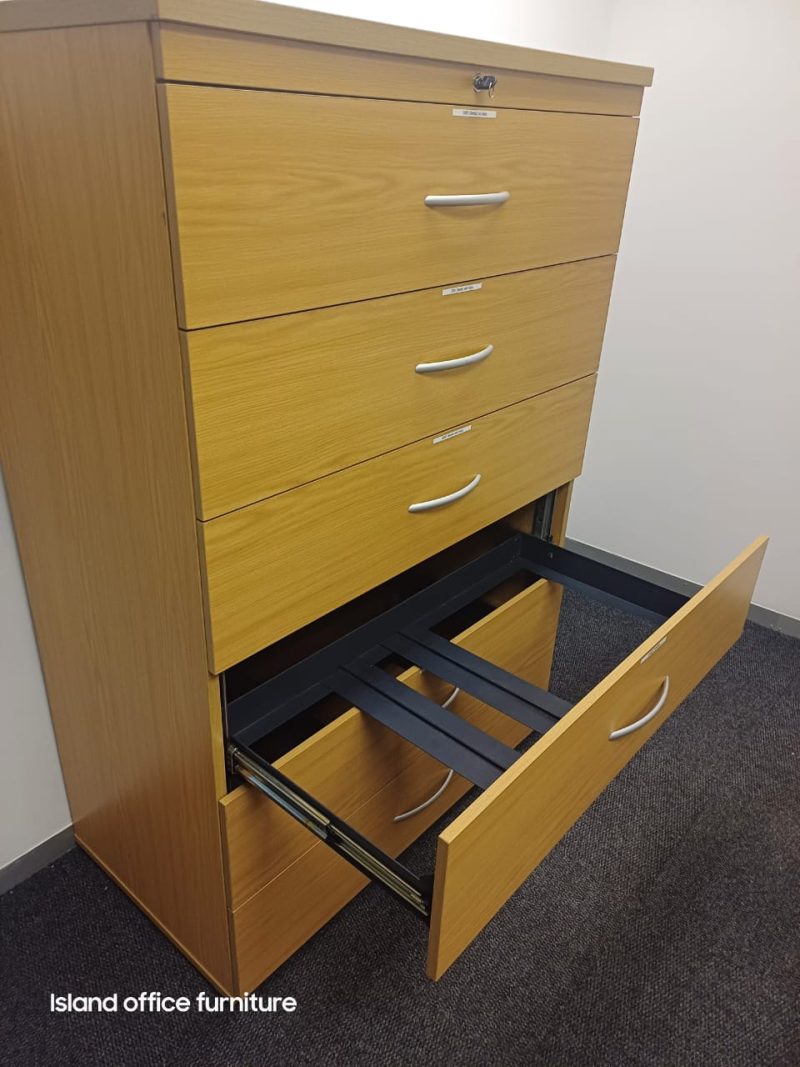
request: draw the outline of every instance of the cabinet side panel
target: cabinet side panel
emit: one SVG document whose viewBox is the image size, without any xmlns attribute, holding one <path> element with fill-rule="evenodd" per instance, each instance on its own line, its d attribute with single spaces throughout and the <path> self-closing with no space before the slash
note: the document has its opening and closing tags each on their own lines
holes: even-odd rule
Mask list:
<svg viewBox="0 0 800 1067">
<path fill-rule="evenodd" d="M 230 958 L 214 771 L 222 756 L 209 719 L 209 693 L 181 367 L 166 224 L 152 57 L 146 25 L 142 23 L 4 34 L 0 39 L 0 127 L 5 147 L 0 154 L 0 298 L 2 358 L 0 402 L 4 470 L 76 833 L 90 851 L 221 986 L 230 987 Z"/>
</svg>

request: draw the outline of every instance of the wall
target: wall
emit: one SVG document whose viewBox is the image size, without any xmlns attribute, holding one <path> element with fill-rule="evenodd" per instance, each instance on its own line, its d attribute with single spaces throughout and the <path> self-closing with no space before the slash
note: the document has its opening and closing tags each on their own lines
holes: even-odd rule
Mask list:
<svg viewBox="0 0 800 1067">
<path fill-rule="evenodd" d="M 797 204 L 800 187 L 800 4 L 795 0 L 703 0 L 617 0 L 607 42 L 608 53 L 616 59 L 655 66 L 655 86 L 647 90 L 584 473 L 575 489 L 570 525 L 571 537 L 693 581 L 706 581 L 759 532 L 772 536 L 755 602 L 800 619 L 800 477 L 800 211 Z"/>
<path fill-rule="evenodd" d="M 490 3 L 465 2 L 461 0 L 406 0 L 401 4 L 391 0 L 281 0 L 285 5 L 322 11 L 461 36 L 474 37 L 549 50 L 606 58 L 607 42 L 615 0 L 494 0 Z"/>
<path fill-rule="evenodd" d="M 60 771 L 42 676 L 3 483 L 0 477 L 0 676 L 3 680 L 0 696 L 0 735 L 4 739 L 0 751 L 0 869 L 21 855 L 66 827 L 71 822 Z"/>
</svg>

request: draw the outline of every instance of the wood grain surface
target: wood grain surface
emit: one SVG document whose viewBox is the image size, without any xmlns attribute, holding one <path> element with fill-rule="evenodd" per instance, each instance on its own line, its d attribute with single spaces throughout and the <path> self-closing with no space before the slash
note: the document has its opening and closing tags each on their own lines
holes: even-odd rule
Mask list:
<svg viewBox="0 0 800 1067">
<path fill-rule="evenodd" d="M 637 127 L 635 118 L 509 110 L 496 112 L 494 120 L 457 117 L 443 105 L 170 84 L 160 87 L 174 180 L 173 227 L 179 254 L 184 327 L 194 328 L 319 307 L 613 253 L 618 246 Z M 508 202 L 489 206 L 429 207 L 425 196 L 509 191 Z"/>
<path fill-rule="evenodd" d="M 203 554 L 208 606 L 211 671 L 217 673 L 322 615 L 577 476 L 581 469 L 595 379 L 591 376 L 470 422 L 470 430 L 444 440 L 427 439 L 261 502 L 198 525 Z M 445 496 L 469 484 L 480 473 L 481 481 L 469 495 L 436 510 L 410 514 L 409 505 Z"/>
<path fill-rule="evenodd" d="M 173 24 L 158 24 L 154 29 L 159 76 L 165 80 L 338 95 L 450 103 L 470 107 L 506 107 L 605 114 L 638 115 L 643 93 L 643 86 L 512 70 L 493 66 L 491 72 L 497 80 L 494 96 L 474 90 L 475 63 L 459 63 L 349 48 L 335 48 L 326 44 L 222 32 Z"/>
<path fill-rule="evenodd" d="M 199 517 L 206 520 L 430 435 L 442 427 L 474 418 L 597 371 L 614 266 L 613 256 L 595 260 L 486 279 L 477 290 L 446 296 L 438 289 L 183 334 L 189 371 L 199 488 Z M 415 373 L 416 364 L 453 359 L 484 350 L 492 344 L 492 354 L 480 364 L 426 374 Z"/>
<path fill-rule="evenodd" d="M 210 708 L 180 353 L 173 295 L 150 42 L 143 24 L 0 35 L 2 241 L 0 403 L 3 466 L 76 836 L 220 986 L 230 987 L 231 969 L 217 804 L 221 751 L 219 702 Z"/>
</svg>

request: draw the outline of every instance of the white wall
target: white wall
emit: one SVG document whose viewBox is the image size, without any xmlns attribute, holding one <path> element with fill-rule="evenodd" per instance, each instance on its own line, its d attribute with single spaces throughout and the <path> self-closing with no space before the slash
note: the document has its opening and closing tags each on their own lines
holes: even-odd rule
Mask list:
<svg viewBox="0 0 800 1067">
<path fill-rule="evenodd" d="M 287 6 L 306 8 L 392 24 L 549 50 L 599 57 L 605 54 L 615 0 L 491 0 L 485 3 L 474 0 L 407 0 L 403 3 L 388 0 L 280 0 Z"/>
<path fill-rule="evenodd" d="M 0 750 L 0 868 L 66 827 L 71 822 L 61 776 L 41 671 L 3 483 L 0 476 L 0 679 L 0 737 L 4 738 Z"/>
<path fill-rule="evenodd" d="M 797 116 L 799 112 L 800 5 L 794 0 L 694 0 L 533 0 L 497 0 L 491 5 L 414 0 L 401 7 L 381 0 L 315 0 L 318 9 L 464 35 L 657 66 L 655 87 L 648 90 L 584 476 L 576 488 L 570 531 L 575 538 L 693 580 L 704 580 L 758 531 L 774 534 L 756 601 L 776 610 L 800 617 L 800 581 L 795 546 L 800 525 L 795 465 L 800 459 L 800 310 Z M 0 486 L 0 731 L 0 867 L 63 828 L 69 819 L 10 521 Z"/>
<path fill-rule="evenodd" d="M 800 3 L 796 0 L 617 0 L 606 48 L 617 59 L 655 66 L 655 86 L 647 90 L 583 478 L 576 485 L 569 532 L 574 538 L 695 581 L 705 581 L 760 532 L 772 536 L 755 602 L 800 619 L 800 169 Z"/>
</svg>

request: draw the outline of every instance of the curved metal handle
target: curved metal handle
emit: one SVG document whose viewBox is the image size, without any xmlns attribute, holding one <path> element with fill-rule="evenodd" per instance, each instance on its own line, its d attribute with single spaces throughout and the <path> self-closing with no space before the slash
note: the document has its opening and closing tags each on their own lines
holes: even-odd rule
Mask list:
<svg viewBox="0 0 800 1067">
<path fill-rule="evenodd" d="M 511 195 L 508 191 L 487 193 L 442 195 L 430 195 L 425 197 L 424 201 L 427 206 L 435 207 L 452 206 L 473 206 L 502 204 L 509 200 Z"/>
<path fill-rule="evenodd" d="M 450 784 L 454 775 L 454 771 L 450 768 L 443 782 L 429 798 L 415 807 L 394 817 L 393 822 L 398 823 L 418 814 L 425 810 L 441 797 Z M 460 687 L 455 687 L 449 697 L 442 703 L 441 707 L 445 709 L 449 708 L 460 692 Z"/>
<path fill-rule="evenodd" d="M 449 370 L 482 362 L 495 350 L 491 344 L 479 351 L 466 356 L 443 361 L 417 364 L 415 368 L 416 373 L 423 374 Z"/>
<path fill-rule="evenodd" d="M 429 807 L 439 799 L 448 787 L 454 775 L 454 771 L 450 769 L 447 774 L 444 781 L 431 797 L 417 806 L 393 818 L 393 822 L 398 823 L 403 821 L 422 812 Z"/>
<path fill-rule="evenodd" d="M 477 487 L 481 480 L 481 474 L 476 474 L 474 478 L 464 487 L 450 494 L 437 498 L 412 504 L 408 509 L 410 513 L 419 513 L 424 512 L 448 505 L 464 497 L 473 491 Z"/>
<path fill-rule="evenodd" d="M 663 708 L 668 696 L 670 684 L 670 677 L 667 675 L 664 680 L 658 700 L 651 710 L 642 717 L 631 724 L 613 731 L 609 735 L 610 740 L 618 739 L 628 735 L 642 727 L 654 718 Z"/>
</svg>

